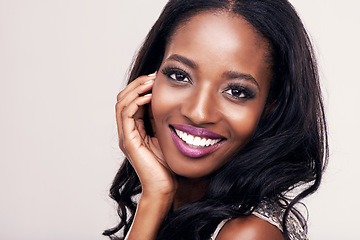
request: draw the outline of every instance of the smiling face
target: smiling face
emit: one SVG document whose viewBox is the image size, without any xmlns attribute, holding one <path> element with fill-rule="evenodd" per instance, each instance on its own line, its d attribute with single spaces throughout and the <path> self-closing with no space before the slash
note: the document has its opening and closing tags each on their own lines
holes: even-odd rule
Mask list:
<svg viewBox="0 0 360 240">
<path fill-rule="evenodd" d="M 268 57 L 268 43 L 248 22 L 239 17 L 225 13 L 201 13 L 191 18 L 177 29 L 166 46 L 164 57 L 153 87 L 153 96 L 151 106 L 154 119 L 153 126 L 168 166 L 178 175 L 191 178 L 197 178 L 205 176 L 218 169 L 240 151 L 251 138 L 257 126 L 262 114 L 268 93 L 272 74 Z"/>
</svg>

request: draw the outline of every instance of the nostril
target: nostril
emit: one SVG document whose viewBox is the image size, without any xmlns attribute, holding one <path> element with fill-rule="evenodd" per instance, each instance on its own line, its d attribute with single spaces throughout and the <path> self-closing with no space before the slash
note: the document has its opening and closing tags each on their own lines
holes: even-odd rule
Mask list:
<svg viewBox="0 0 360 240">
<path fill-rule="evenodd" d="M 191 110 L 187 111 L 183 111 L 183 115 L 187 118 L 195 125 L 200 125 L 210 123 L 215 123 L 219 121 L 219 115 L 216 111 L 216 109 L 209 107 L 205 108 L 197 106 L 194 106 Z"/>
<path fill-rule="evenodd" d="M 217 101 L 216 97 L 217 95 L 213 86 L 209 85 L 199 84 L 193 90 L 191 95 L 188 95 L 187 99 L 182 103 L 181 110 L 181 114 L 189 119 L 193 124 L 198 125 L 209 123 L 216 123 L 219 119 L 219 113 L 217 110 Z"/>
</svg>

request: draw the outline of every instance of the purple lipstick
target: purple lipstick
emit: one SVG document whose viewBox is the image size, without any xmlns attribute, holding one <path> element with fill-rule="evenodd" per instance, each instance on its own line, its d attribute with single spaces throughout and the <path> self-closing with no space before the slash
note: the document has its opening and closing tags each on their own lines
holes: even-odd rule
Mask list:
<svg viewBox="0 0 360 240">
<path fill-rule="evenodd" d="M 198 128 L 188 125 L 176 125 L 170 125 L 170 130 L 171 136 L 176 146 L 182 154 L 191 158 L 200 158 L 205 156 L 213 152 L 219 148 L 224 142 L 226 138 L 220 135 L 203 128 Z"/>
</svg>

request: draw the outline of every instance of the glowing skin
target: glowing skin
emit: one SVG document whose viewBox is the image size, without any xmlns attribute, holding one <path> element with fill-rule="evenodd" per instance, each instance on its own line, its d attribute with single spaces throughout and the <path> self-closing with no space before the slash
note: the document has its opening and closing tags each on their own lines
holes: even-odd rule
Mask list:
<svg viewBox="0 0 360 240">
<path fill-rule="evenodd" d="M 154 119 L 153 126 L 166 162 L 173 172 L 181 176 L 192 178 L 199 178 L 207 175 L 219 168 L 243 148 L 251 138 L 257 126 L 263 112 L 272 76 L 270 64 L 268 60 L 268 45 L 265 39 L 261 37 L 249 23 L 241 18 L 225 13 L 203 13 L 193 17 L 177 29 L 167 45 L 163 60 L 154 83 L 151 107 Z"/>
</svg>

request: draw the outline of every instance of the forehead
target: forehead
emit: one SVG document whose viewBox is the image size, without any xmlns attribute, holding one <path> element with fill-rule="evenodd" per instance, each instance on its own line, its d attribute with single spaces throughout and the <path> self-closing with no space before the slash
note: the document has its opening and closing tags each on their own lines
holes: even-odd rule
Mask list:
<svg viewBox="0 0 360 240">
<path fill-rule="evenodd" d="M 246 37 L 249 42 L 259 44 L 265 44 L 267 48 L 269 45 L 267 40 L 258 32 L 256 28 L 252 26 L 249 22 L 245 20 L 242 16 L 227 12 L 219 11 L 206 11 L 195 15 L 185 20 L 180 22 L 179 26 L 177 26 L 170 37 L 168 43 L 170 43 L 180 34 L 188 33 L 189 34 L 204 34 L 203 36 L 213 40 L 218 43 L 220 42 L 216 41 L 221 39 L 224 45 L 231 43 L 235 41 L 226 41 L 226 38 L 221 37 L 228 37 L 227 39 L 239 40 L 239 38 L 244 41 Z M 217 31 L 221 28 L 221 32 Z"/>
<path fill-rule="evenodd" d="M 251 24 L 241 17 L 234 14 L 223 12 L 203 12 L 190 18 L 179 26 L 169 40 L 165 50 L 164 61 L 173 54 L 178 54 L 189 58 L 207 71 L 214 71 L 223 67 L 221 70 L 228 71 L 230 70 L 246 72 L 256 75 L 265 74 L 260 72 L 265 69 L 269 70 L 270 62 L 268 57 L 269 53 L 269 46 L 268 42 Z"/>
</svg>

